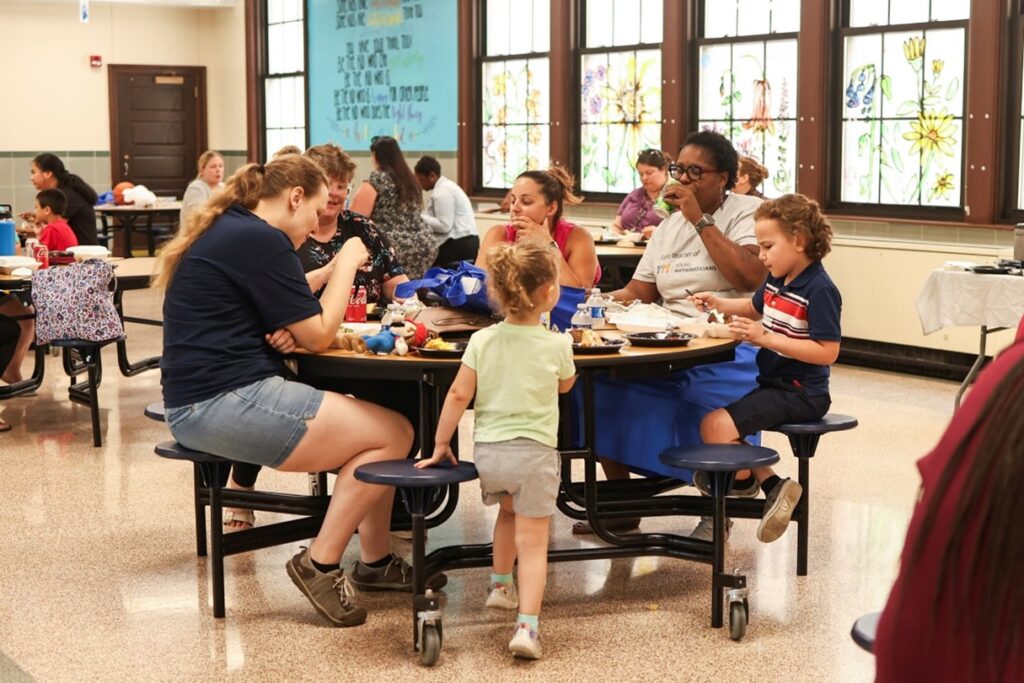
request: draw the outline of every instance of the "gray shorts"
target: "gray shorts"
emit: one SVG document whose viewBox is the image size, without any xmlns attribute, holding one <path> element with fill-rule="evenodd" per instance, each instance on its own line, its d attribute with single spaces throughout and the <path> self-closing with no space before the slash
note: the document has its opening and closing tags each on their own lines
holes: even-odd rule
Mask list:
<svg viewBox="0 0 1024 683">
<path fill-rule="evenodd" d="M 513 508 L 516 513 L 527 517 L 540 518 L 552 516 L 556 510 L 556 502 L 559 489 L 561 460 L 557 450 L 529 438 L 519 438 L 508 441 L 489 443 L 475 443 L 474 448 L 474 461 L 479 475 L 483 504 L 496 505 L 504 496 L 512 496 Z"/>
</svg>

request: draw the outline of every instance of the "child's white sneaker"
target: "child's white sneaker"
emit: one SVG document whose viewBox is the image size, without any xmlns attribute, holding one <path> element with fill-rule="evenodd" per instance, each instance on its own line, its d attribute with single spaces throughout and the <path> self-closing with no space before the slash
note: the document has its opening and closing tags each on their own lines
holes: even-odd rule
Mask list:
<svg viewBox="0 0 1024 683">
<path fill-rule="evenodd" d="M 536 660 L 540 658 L 542 652 L 539 637 L 539 633 L 526 623 L 518 623 L 513 636 L 509 644 L 509 650 L 517 657 Z"/>
<path fill-rule="evenodd" d="M 518 596 L 514 583 L 507 584 L 495 583 L 491 585 L 491 590 L 485 604 L 485 608 L 512 609 L 518 609 Z"/>
</svg>

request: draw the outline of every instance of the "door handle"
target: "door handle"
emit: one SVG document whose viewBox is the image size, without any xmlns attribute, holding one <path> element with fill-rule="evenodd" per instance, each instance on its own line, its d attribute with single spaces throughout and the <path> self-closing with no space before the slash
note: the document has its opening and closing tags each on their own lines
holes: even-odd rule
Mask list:
<svg viewBox="0 0 1024 683">
<path fill-rule="evenodd" d="M 123 175 L 126 180 L 129 175 L 129 165 L 128 161 L 130 157 L 125 154 L 123 164 Z"/>
</svg>

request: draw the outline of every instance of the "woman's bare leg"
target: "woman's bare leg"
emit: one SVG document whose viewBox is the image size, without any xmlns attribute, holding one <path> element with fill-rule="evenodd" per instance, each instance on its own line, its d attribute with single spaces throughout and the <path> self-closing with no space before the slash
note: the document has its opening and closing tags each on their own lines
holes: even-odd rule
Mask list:
<svg viewBox="0 0 1024 683">
<path fill-rule="evenodd" d="M 12 357 L 6 368 L 0 368 L 1 380 L 10 384 L 23 380 L 23 376 L 21 370 L 23 362 L 27 354 L 28 349 L 34 338 L 35 320 L 30 318 L 16 321 L 20 329 L 20 334 Z M 18 316 L 34 313 L 34 308 L 23 306 L 15 296 L 5 297 L 0 304 L 0 314 L 14 318 Z"/>
<path fill-rule="evenodd" d="M 279 469 L 283 471 L 318 472 L 340 467 L 330 503 L 322 527 L 310 546 L 310 557 L 323 564 L 338 564 L 354 532 L 368 515 L 385 499 L 393 498 L 393 488 L 359 482 L 354 477 L 354 469 L 365 463 L 401 459 L 407 457 L 413 438 L 413 430 L 407 420 L 396 412 L 342 395 L 327 392 L 316 417 L 307 423 L 308 430 L 295 449 Z M 368 529 L 369 537 L 360 540 L 364 548 L 389 547 L 388 524 L 378 524 L 374 516 Z"/>
</svg>

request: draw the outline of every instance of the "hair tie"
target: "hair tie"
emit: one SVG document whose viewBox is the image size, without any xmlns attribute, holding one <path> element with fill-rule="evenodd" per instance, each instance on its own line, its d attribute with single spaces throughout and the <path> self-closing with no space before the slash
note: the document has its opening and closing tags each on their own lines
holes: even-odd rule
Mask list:
<svg viewBox="0 0 1024 683">
<path fill-rule="evenodd" d="M 257 167 L 257 171 L 262 175 L 266 173 L 266 168 L 264 164 L 260 163 Z"/>
</svg>

